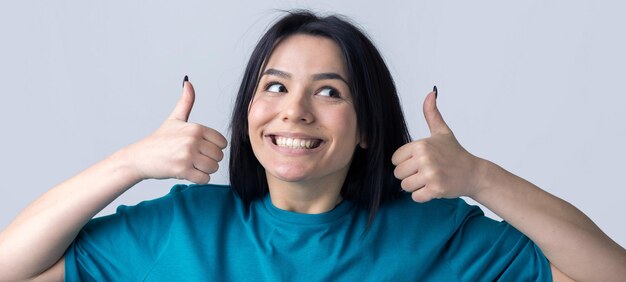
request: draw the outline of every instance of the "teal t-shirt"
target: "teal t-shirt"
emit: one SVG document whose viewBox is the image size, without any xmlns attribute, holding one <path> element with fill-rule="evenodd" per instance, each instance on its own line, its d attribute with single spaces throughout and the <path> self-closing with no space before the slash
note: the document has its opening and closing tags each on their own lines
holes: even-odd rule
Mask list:
<svg viewBox="0 0 626 282">
<path fill-rule="evenodd" d="M 234 191 L 227 186 L 211 185 L 176 185 L 166 196 L 130 207 L 121 205 L 115 214 L 90 220 L 65 253 L 65 281 L 417 281 L 551 281 L 551 274 L 548 261 L 536 245 L 509 224 L 486 218 L 478 207 L 468 205 L 461 199 L 440 199 L 421 204 L 411 201 L 410 194 L 382 205 L 368 232 L 364 234 L 368 213 L 346 199 L 329 212 L 318 214 L 303 214 L 281 210 L 273 205 L 269 196 L 255 201 L 247 208 Z"/>
</svg>

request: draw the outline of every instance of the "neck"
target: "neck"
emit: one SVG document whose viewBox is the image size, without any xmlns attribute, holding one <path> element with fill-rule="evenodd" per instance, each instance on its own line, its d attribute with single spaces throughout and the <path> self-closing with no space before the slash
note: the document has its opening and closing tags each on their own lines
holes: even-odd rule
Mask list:
<svg viewBox="0 0 626 282">
<path fill-rule="evenodd" d="M 267 175 L 269 189 L 271 200 L 273 205 L 283 210 L 309 214 L 317 214 L 327 212 L 331 210 L 341 202 L 342 198 L 340 192 L 345 176 L 339 179 L 342 181 L 317 181 L 287 182 L 274 178 L 270 175 Z"/>
</svg>

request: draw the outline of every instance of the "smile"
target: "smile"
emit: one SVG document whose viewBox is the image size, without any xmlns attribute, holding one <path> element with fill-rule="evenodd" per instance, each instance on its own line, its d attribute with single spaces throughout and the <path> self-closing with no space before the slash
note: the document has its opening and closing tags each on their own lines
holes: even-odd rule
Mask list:
<svg viewBox="0 0 626 282">
<path fill-rule="evenodd" d="M 308 138 L 292 138 L 280 136 L 272 135 L 271 138 L 273 143 L 278 146 L 281 147 L 295 149 L 310 149 L 317 148 L 322 143 L 322 139 Z"/>
</svg>

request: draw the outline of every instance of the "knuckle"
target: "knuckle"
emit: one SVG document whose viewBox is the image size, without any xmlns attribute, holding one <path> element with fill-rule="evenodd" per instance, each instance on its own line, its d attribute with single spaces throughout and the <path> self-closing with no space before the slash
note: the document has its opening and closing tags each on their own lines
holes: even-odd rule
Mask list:
<svg viewBox="0 0 626 282">
<path fill-rule="evenodd" d="M 173 167 L 173 172 L 176 177 L 184 177 L 187 175 L 187 171 L 185 167 L 181 165 L 176 165 L 174 166 Z"/>
<path fill-rule="evenodd" d="M 432 170 L 432 180 L 436 182 L 436 183 L 440 183 L 442 182 L 444 178 L 444 174 L 443 170 L 439 168 L 436 168 Z"/>
<path fill-rule="evenodd" d="M 187 147 L 191 147 L 195 145 L 198 139 L 192 136 L 187 136 L 189 137 L 185 137 L 182 142 L 183 146 L 189 148 Z"/>
<path fill-rule="evenodd" d="M 418 156 L 427 155 L 429 151 L 428 149 L 428 145 L 424 142 L 426 141 L 418 141 L 418 143 L 416 143 L 412 150 L 412 155 L 414 156 Z"/>
<path fill-rule="evenodd" d="M 208 173 L 213 173 L 217 171 L 218 171 L 219 167 L 219 164 L 216 162 L 211 162 L 209 165 L 209 169 Z"/>
<path fill-rule="evenodd" d="M 419 163 L 424 165 L 425 164 L 431 164 L 433 161 L 433 157 L 428 154 L 420 154 L 418 158 L 417 158 Z"/>
<path fill-rule="evenodd" d="M 179 156 L 180 160 L 184 161 L 185 160 L 189 160 L 192 156 L 193 155 L 191 150 L 190 148 L 187 148 L 183 149 L 179 152 Z"/>
<path fill-rule="evenodd" d="M 203 126 L 193 123 L 188 126 L 188 131 L 191 136 L 202 136 L 204 130 Z"/>
<path fill-rule="evenodd" d="M 428 180 L 430 182 L 434 181 L 436 178 L 436 173 L 434 169 L 427 169 L 422 172 L 424 176 L 424 178 Z"/>
<path fill-rule="evenodd" d="M 417 141 L 416 141 L 414 146 L 414 150 L 419 151 L 417 152 L 422 152 L 426 150 L 429 145 L 429 141 L 426 139 L 422 139 Z"/>
</svg>

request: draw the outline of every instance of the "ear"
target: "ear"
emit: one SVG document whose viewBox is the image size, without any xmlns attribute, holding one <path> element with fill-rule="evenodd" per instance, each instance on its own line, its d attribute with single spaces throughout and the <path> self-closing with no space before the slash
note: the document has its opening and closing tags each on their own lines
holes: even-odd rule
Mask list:
<svg viewBox="0 0 626 282">
<path fill-rule="evenodd" d="M 362 148 L 362 149 L 366 149 L 368 148 L 368 144 L 366 139 L 365 137 L 361 137 L 357 136 L 357 139 L 361 140 L 359 141 L 358 146 Z"/>
</svg>

